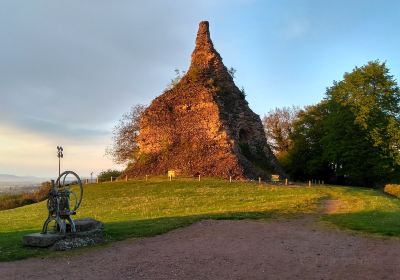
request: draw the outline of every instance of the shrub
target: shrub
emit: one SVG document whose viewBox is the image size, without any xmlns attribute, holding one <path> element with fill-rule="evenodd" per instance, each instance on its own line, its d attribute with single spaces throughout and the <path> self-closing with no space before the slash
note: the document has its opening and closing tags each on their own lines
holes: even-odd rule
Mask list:
<svg viewBox="0 0 400 280">
<path fill-rule="evenodd" d="M 386 193 L 400 198 L 400 185 L 393 184 L 389 184 L 384 187 L 384 192 Z"/>
<path fill-rule="evenodd" d="M 103 171 L 98 175 L 98 178 L 99 182 L 111 181 L 111 177 L 115 178 L 119 177 L 122 173 L 121 171 L 108 169 L 109 170 Z"/>
</svg>

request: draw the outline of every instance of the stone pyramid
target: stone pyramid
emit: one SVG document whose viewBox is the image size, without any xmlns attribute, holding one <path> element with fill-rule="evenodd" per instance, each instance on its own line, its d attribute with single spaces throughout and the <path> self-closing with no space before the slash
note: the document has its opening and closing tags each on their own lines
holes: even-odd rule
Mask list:
<svg viewBox="0 0 400 280">
<path fill-rule="evenodd" d="M 137 161 L 128 166 L 125 172 L 128 176 L 151 175 L 165 175 L 168 170 L 175 170 L 178 174 L 192 176 L 200 175 L 207 176 L 230 177 L 244 179 L 268 178 L 272 174 L 284 175 L 267 143 L 260 117 L 250 109 L 243 93 L 235 84 L 232 77 L 223 63 L 221 57 L 214 47 L 210 37 L 208 21 L 204 21 L 199 24 L 195 48 L 192 54 L 190 68 L 177 84 L 152 101 L 151 105 L 144 111 L 140 124 L 140 134 L 138 138 L 139 152 Z"/>
</svg>

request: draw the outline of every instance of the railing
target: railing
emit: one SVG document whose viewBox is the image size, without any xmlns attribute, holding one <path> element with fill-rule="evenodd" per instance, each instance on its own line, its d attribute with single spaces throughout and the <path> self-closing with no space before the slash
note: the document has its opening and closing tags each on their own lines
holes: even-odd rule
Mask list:
<svg viewBox="0 0 400 280">
<path fill-rule="evenodd" d="M 170 172 L 167 176 L 155 176 L 146 175 L 133 177 L 129 177 L 128 175 L 116 177 L 111 177 L 106 180 L 99 180 L 99 178 L 88 179 L 84 179 L 83 182 L 84 184 L 95 183 L 120 182 L 135 181 L 170 181 L 189 180 L 193 180 L 201 182 L 206 179 L 210 179 L 213 177 L 201 176 L 203 175 L 189 176 L 177 176 L 176 173 L 173 177 Z M 222 180 L 229 181 L 230 183 L 235 182 L 251 182 L 260 184 L 268 184 L 289 186 L 294 184 L 294 182 L 290 182 L 288 178 L 281 179 L 276 174 L 269 179 L 261 178 L 262 177 L 251 179 L 236 179 L 232 176 L 224 178 L 219 178 Z M 312 179 L 307 182 L 300 182 L 301 185 L 306 185 L 310 186 L 315 185 L 320 185 L 324 184 L 324 181 Z M 298 184 L 298 182 L 295 183 Z"/>
</svg>

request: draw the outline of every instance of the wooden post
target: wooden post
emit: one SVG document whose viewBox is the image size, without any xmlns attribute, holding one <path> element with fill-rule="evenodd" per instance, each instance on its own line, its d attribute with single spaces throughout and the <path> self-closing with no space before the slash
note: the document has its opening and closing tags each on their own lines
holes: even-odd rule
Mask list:
<svg viewBox="0 0 400 280">
<path fill-rule="evenodd" d="M 110 180 L 112 183 L 113 179 L 113 178 L 112 175 Z"/>
<path fill-rule="evenodd" d="M 198 180 L 200 183 L 201 179 L 201 175 L 198 175 Z"/>
<path fill-rule="evenodd" d="M 126 175 L 125 181 L 128 181 L 128 176 Z"/>
<path fill-rule="evenodd" d="M 172 176 L 170 174 L 169 179 L 169 181 L 172 181 Z"/>
<path fill-rule="evenodd" d="M 309 187 L 311 187 L 311 180 L 309 180 Z"/>
<path fill-rule="evenodd" d="M 322 179 L 322 183 L 324 186 L 324 181 Z"/>
<path fill-rule="evenodd" d="M 232 182 L 232 176 L 230 176 L 230 182 Z"/>
<path fill-rule="evenodd" d="M 259 179 L 258 182 L 259 180 L 259 184 L 261 184 L 261 177 L 257 178 Z"/>
<path fill-rule="evenodd" d="M 147 181 L 148 180 L 148 176 L 147 174 L 145 180 Z"/>
<path fill-rule="evenodd" d="M 97 176 L 96 181 L 96 183 L 99 183 L 99 180 Z"/>
<path fill-rule="evenodd" d="M 288 186 L 288 179 L 286 177 L 285 182 L 285 186 Z"/>
</svg>

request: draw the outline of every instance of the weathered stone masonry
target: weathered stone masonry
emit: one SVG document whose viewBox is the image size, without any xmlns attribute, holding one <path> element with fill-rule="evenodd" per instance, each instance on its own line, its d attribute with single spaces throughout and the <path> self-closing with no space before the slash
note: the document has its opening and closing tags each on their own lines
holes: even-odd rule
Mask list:
<svg viewBox="0 0 400 280">
<path fill-rule="evenodd" d="M 176 86 L 165 92 L 154 100 L 144 113 L 141 120 L 141 130 L 138 140 L 140 149 L 139 160 L 127 168 L 126 175 L 135 176 L 149 174 L 157 175 L 166 174 L 167 170 L 177 170 L 184 175 L 198 175 L 243 178 L 250 178 L 267 177 L 272 173 L 283 174 L 272 152 L 267 144 L 262 124 L 260 117 L 250 109 L 243 93 L 238 89 L 223 62 L 221 57 L 214 47 L 210 37 L 208 22 L 204 21 L 199 24 L 196 42 L 196 46 L 192 54 L 191 64 L 189 69 Z"/>
</svg>

